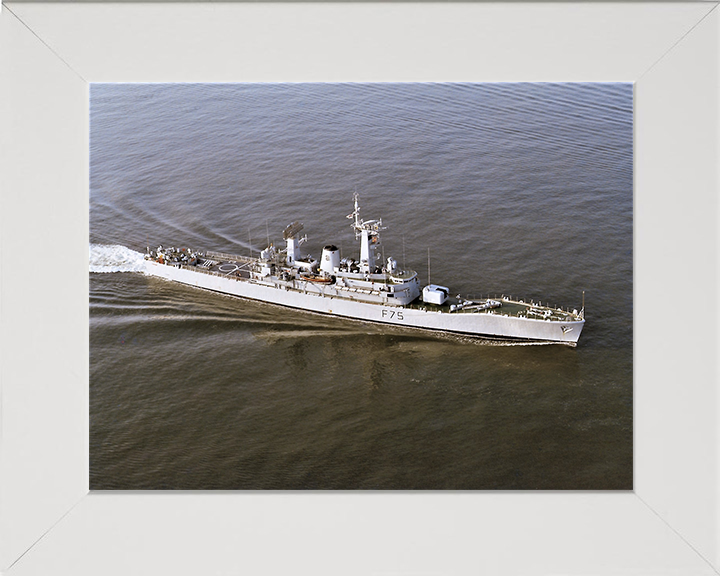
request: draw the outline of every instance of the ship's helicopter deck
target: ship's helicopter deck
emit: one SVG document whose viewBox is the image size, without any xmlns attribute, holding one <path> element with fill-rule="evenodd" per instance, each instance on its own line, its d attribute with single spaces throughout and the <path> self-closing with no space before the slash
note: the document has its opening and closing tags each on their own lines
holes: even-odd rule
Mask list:
<svg viewBox="0 0 720 576">
<path fill-rule="evenodd" d="M 242 263 L 243 262 L 226 261 L 222 261 L 215 264 L 211 264 L 204 266 L 201 264 L 195 266 L 196 270 L 198 268 L 203 269 L 216 274 L 231 277 L 249 279 L 250 275 L 249 269 L 251 264 L 250 262 Z"/>
</svg>

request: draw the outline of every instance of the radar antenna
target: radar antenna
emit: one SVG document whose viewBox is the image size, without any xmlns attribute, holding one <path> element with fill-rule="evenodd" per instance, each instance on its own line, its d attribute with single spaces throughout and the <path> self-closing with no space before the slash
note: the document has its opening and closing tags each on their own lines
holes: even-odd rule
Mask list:
<svg viewBox="0 0 720 576">
<path fill-rule="evenodd" d="M 365 221 L 359 218 L 360 211 L 358 197 L 358 193 L 354 193 L 353 197 L 354 201 L 354 210 L 351 214 L 347 215 L 347 218 L 353 220 L 351 227 L 353 227 L 357 238 L 361 236 L 363 231 L 367 231 L 372 236 L 379 238 L 379 231 L 388 229 L 382 225 L 382 219 L 372 220 Z"/>
<path fill-rule="evenodd" d="M 295 236 L 304 229 L 304 225 L 297 220 L 286 227 L 283 233 L 283 238 L 286 240 Z"/>
</svg>

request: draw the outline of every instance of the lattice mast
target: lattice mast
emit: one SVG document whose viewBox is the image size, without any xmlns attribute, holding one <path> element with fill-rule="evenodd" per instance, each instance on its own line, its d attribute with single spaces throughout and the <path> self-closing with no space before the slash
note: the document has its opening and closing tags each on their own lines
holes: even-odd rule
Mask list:
<svg viewBox="0 0 720 576">
<path fill-rule="evenodd" d="M 360 271 L 366 273 L 373 273 L 376 265 L 376 256 L 375 251 L 376 247 L 380 245 L 380 239 L 379 232 L 386 229 L 382 224 L 382 219 L 364 221 L 359 217 L 360 211 L 357 192 L 354 195 L 354 211 L 346 217 L 354 221 L 351 225 L 355 231 L 356 238 L 361 239 L 360 254 Z"/>
</svg>

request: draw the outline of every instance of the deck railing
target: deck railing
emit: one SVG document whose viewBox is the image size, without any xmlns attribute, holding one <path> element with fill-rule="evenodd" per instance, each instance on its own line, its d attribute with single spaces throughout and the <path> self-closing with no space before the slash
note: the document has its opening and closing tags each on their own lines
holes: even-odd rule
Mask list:
<svg viewBox="0 0 720 576">
<path fill-rule="evenodd" d="M 191 266 L 183 263 L 166 263 L 166 265 L 204 274 L 209 275 L 213 275 L 219 277 L 232 279 L 238 281 L 242 281 L 254 284 L 261 284 L 269 287 L 270 284 L 259 282 L 252 278 L 248 278 L 239 276 L 233 273 L 237 270 L 229 272 L 220 272 L 209 270 L 200 266 L 195 265 Z M 278 284 L 274 284 L 275 288 L 279 288 Z M 251 260 L 248 257 L 247 260 Z"/>
<path fill-rule="evenodd" d="M 251 262 L 257 259 L 246 256 L 235 255 L 216 252 L 208 251 L 205 253 L 207 258 L 210 258 L 222 260 L 231 260 L 237 262 Z"/>
<path fill-rule="evenodd" d="M 170 266 L 178 267 L 181 269 L 189 270 L 200 273 L 210 275 L 214 275 L 220 277 L 229 277 L 228 273 L 222 273 L 214 271 L 209 270 L 200 266 L 190 266 L 186 264 L 180 264 L 179 266 L 175 263 L 171 263 Z"/>
</svg>

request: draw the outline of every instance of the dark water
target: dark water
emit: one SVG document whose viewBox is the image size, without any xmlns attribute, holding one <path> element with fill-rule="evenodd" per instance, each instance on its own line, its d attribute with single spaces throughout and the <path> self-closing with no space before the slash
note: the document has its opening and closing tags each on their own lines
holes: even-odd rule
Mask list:
<svg viewBox="0 0 720 576">
<path fill-rule="evenodd" d="M 393 84 L 296 85 L 91 85 L 90 482 L 93 489 L 627 489 L 632 486 L 632 86 L 628 84 Z M 385 220 L 384 253 L 427 276 L 427 252 L 430 247 L 432 280 L 463 294 L 509 294 L 578 309 L 585 289 L 587 323 L 578 347 L 497 345 L 305 314 L 197 290 L 135 273 L 145 245 L 182 245 L 246 255 L 282 238 L 281 231 L 292 220 L 304 221 L 312 254 L 331 241 L 351 256 L 357 247 L 348 219 L 355 189 L 360 194 L 362 217 Z"/>
</svg>

